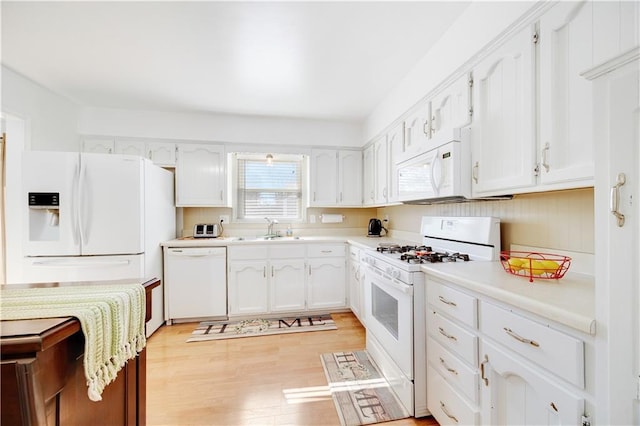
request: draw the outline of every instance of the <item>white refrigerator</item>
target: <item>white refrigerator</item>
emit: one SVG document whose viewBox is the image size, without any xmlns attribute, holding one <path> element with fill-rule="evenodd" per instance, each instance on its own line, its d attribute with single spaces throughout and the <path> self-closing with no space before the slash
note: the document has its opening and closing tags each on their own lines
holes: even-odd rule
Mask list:
<svg viewBox="0 0 640 426">
<path fill-rule="evenodd" d="M 40 151 L 25 151 L 22 158 L 23 186 L 23 253 L 22 282 L 57 282 L 72 281 L 162 278 L 162 254 L 160 243 L 175 237 L 175 214 L 173 186 L 173 173 L 153 165 L 150 161 L 137 156 Z M 152 332 L 163 323 L 163 290 L 157 287 L 153 295 L 154 303 L 153 318 L 147 328 Z"/>
</svg>

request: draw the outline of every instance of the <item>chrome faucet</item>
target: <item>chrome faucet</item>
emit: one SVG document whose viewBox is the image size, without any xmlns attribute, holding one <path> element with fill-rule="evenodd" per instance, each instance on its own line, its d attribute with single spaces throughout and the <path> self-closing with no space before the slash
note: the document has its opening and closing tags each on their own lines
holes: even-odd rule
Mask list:
<svg viewBox="0 0 640 426">
<path fill-rule="evenodd" d="M 275 225 L 279 223 L 276 219 L 271 219 L 267 217 L 265 217 L 265 220 L 267 220 L 269 224 L 268 225 L 267 236 L 274 236 L 275 234 L 273 230 L 274 226 Z"/>
</svg>

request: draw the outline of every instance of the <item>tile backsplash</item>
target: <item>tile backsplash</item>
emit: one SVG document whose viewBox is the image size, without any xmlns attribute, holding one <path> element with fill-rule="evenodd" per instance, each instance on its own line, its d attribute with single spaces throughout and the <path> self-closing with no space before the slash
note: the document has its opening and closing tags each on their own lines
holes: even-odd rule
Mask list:
<svg viewBox="0 0 640 426">
<path fill-rule="evenodd" d="M 486 201 L 430 205 L 431 206 L 402 205 L 379 208 L 353 208 L 349 209 L 329 208 L 307 208 L 307 223 L 292 223 L 294 235 L 365 235 L 369 218 L 376 217 L 382 219 L 388 214 L 390 232 L 404 235 L 412 233 L 418 242 L 421 216 L 495 216 L 501 219 L 502 248 L 508 250 L 511 244 L 548 248 L 583 253 L 594 253 L 594 192 L 592 188 L 516 195 L 512 200 Z M 182 236 L 192 235 L 193 226 L 197 223 L 210 223 L 217 222 L 220 215 L 231 215 L 231 208 L 185 208 L 183 212 Z M 242 236 L 254 236 L 266 232 L 266 222 L 250 224 L 233 223 L 225 224 L 225 235 Z M 319 216 L 324 213 L 343 214 L 345 219 L 342 223 L 322 224 Z M 278 229 L 284 234 L 288 224 L 284 222 L 278 225 Z M 310 216 L 315 216 L 317 223 L 309 223 Z"/>
<path fill-rule="evenodd" d="M 403 232 L 418 232 L 422 216 L 495 216 L 501 219 L 502 248 L 508 250 L 511 244 L 516 244 L 587 253 L 594 253 L 594 192 L 592 188 L 516 195 L 512 200 L 486 201 L 425 206 L 407 205 L 387 207 L 378 209 L 378 217 L 389 216 L 391 229 Z"/>
</svg>

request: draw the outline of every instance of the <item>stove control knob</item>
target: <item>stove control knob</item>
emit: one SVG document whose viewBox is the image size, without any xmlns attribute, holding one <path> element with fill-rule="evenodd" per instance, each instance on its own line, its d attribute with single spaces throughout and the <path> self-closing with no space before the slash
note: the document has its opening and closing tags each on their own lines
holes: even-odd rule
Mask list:
<svg viewBox="0 0 640 426">
<path fill-rule="evenodd" d="M 394 270 L 392 274 L 393 277 L 397 279 L 398 278 L 400 277 L 400 271 L 396 270 Z"/>
</svg>

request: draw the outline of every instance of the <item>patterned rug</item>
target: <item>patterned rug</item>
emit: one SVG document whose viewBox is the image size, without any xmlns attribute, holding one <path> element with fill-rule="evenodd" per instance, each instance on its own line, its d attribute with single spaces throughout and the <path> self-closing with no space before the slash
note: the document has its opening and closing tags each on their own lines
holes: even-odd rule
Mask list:
<svg viewBox="0 0 640 426">
<path fill-rule="evenodd" d="M 283 318 L 261 319 L 256 319 L 236 321 L 209 321 L 201 322 L 186 342 L 193 342 L 247 337 L 261 336 L 288 333 L 333 330 L 338 328 L 329 314 L 324 315 L 306 316 Z"/>
<path fill-rule="evenodd" d="M 343 426 L 351 426 L 364 425 L 385 422 L 409 417 L 410 415 L 399 401 L 375 365 L 364 350 L 355 352 L 341 352 L 322 354 L 321 359 L 333 399 Z"/>
</svg>

